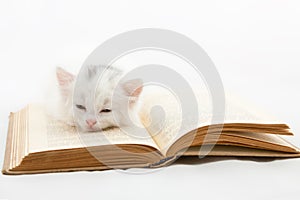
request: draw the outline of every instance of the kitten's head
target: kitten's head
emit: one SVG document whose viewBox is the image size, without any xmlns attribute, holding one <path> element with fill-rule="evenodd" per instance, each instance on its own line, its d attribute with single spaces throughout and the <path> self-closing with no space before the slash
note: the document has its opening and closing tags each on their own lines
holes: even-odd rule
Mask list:
<svg viewBox="0 0 300 200">
<path fill-rule="evenodd" d="M 57 77 L 61 93 L 63 103 L 70 119 L 70 117 L 74 116 L 75 125 L 83 131 L 97 131 L 113 127 L 130 126 L 133 122 L 131 116 L 137 114 L 136 107 L 138 103 L 138 99 L 142 91 L 143 83 L 140 79 L 134 79 L 120 82 L 121 74 L 120 70 L 110 68 L 106 69 L 100 66 L 90 66 L 83 69 L 81 76 L 78 77 L 75 84 L 75 76 L 61 68 L 57 68 Z"/>
</svg>

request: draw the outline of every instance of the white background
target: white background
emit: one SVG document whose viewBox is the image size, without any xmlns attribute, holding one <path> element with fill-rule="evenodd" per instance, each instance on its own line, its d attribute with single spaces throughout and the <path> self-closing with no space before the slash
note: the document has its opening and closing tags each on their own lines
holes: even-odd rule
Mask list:
<svg viewBox="0 0 300 200">
<path fill-rule="evenodd" d="M 262 107 L 290 124 L 296 136 L 291 141 L 300 147 L 300 126 L 299 121 L 300 103 L 300 1 L 279 0 L 241 1 L 187 1 L 164 1 L 160 0 L 142 1 L 73 1 L 12 1 L 0 0 L 0 93 L 1 97 L 0 110 L 0 164 L 3 164 L 4 151 L 9 111 L 16 111 L 32 101 L 36 101 L 44 90 L 42 86 L 57 65 L 78 68 L 91 51 L 107 39 L 117 34 L 134 29 L 149 27 L 170 29 L 186 35 L 201 45 L 213 60 L 221 75 L 225 87 L 232 90 Z M 92 198 L 96 199 L 123 198 L 156 199 L 162 196 L 175 199 L 198 199 L 202 198 L 235 199 L 300 199 L 300 158 L 270 162 L 261 162 L 230 160 L 193 165 L 173 165 L 157 172 L 143 175 L 128 175 L 117 171 L 68 173 L 21 176 L 0 176 L 0 199 L 44 199 L 65 198 L 71 199 Z"/>
</svg>

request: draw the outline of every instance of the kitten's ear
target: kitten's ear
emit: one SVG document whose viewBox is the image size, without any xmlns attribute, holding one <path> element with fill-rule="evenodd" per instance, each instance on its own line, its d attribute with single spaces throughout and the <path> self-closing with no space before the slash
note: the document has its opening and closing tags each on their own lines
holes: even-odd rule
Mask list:
<svg viewBox="0 0 300 200">
<path fill-rule="evenodd" d="M 58 82 L 60 86 L 64 87 L 68 86 L 74 81 L 75 77 L 74 75 L 66 71 L 60 67 L 57 67 L 56 70 L 56 74 Z"/>
<path fill-rule="evenodd" d="M 72 92 L 72 86 L 71 88 L 73 81 L 74 83 L 75 78 L 76 77 L 72 74 L 59 67 L 57 67 L 56 70 L 57 79 L 59 84 L 59 88 L 63 99 L 67 100 L 67 99 L 70 95 Z"/>
<path fill-rule="evenodd" d="M 130 97 L 139 97 L 139 96 L 141 93 L 143 89 L 143 81 L 140 79 L 131 79 L 133 80 L 129 80 L 123 83 L 122 82 L 122 87 L 124 90 L 126 95 Z"/>
</svg>

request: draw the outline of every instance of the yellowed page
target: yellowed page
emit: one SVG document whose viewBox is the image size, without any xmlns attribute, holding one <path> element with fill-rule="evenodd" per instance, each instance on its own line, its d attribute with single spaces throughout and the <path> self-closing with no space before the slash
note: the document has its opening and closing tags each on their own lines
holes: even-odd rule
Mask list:
<svg viewBox="0 0 300 200">
<path fill-rule="evenodd" d="M 244 147 L 234 146 L 229 146 L 217 145 L 207 154 L 210 156 L 234 156 L 255 157 L 271 157 L 278 158 L 283 157 L 281 158 L 296 157 L 300 157 L 300 153 L 293 153 L 295 154 L 285 152 L 273 151 L 262 149 L 257 149 Z M 206 154 L 201 154 L 200 147 L 190 147 L 189 149 L 184 151 L 183 154 L 185 156 L 199 156 L 204 155 Z"/>
<path fill-rule="evenodd" d="M 38 105 L 31 105 L 28 110 L 29 114 L 29 125 L 28 129 L 29 137 L 29 152 L 35 152 L 59 149 L 78 148 L 90 146 L 106 145 L 117 144 L 137 144 L 148 145 L 153 147 L 158 148 L 156 144 L 149 135 L 145 129 L 127 128 L 123 130 L 116 128 L 105 131 L 97 132 L 90 132 L 86 133 L 78 132 L 76 128 L 67 125 L 52 118 L 47 116 L 42 106 Z"/>
<path fill-rule="evenodd" d="M 158 86 L 153 86 L 150 88 L 146 88 L 144 92 L 143 102 L 141 116 L 143 123 L 158 145 L 163 153 L 165 154 L 169 148 L 174 142 L 187 133 L 197 128 L 215 123 L 212 122 L 212 108 L 210 96 L 207 91 L 194 88 L 195 95 L 198 105 L 196 106 L 191 104 L 190 106 L 195 106 L 195 109 L 198 110 L 198 116 L 197 123 L 191 123 L 187 116 L 182 116 L 181 103 L 175 95 L 168 90 Z M 242 100 L 235 96 L 226 94 L 226 100 L 224 117 L 224 121 L 220 121 L 217 123 L 247 123 L 270 124 L 284 124 L 264 112 L 257 109 L 249 103 Z M 164 113 L 158 112 L 158 114 L 151 114 L 151 109 L 156 108 L 157 107 L 163 108 Z M 184 100 L 188 102 L 188 99 Z"/>
<path fill-rule="evenodd" d="M 141 108 L 141 112 L 140 116 L 144 125 L 159 147 L 162 153 L 166 153 L 166 147 L 172 144 L 180 128 L 182 117 L 180 105 L 178 105 L 178 100 L 173 94 L 166 90 L 165 90 L 158 86 L 153 86 L 144 88 Z"/>
</svg>

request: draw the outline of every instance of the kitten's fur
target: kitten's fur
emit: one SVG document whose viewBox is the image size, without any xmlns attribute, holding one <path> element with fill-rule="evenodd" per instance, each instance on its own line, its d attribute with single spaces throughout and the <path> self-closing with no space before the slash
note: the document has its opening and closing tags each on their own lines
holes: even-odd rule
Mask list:
<svg viewBox="0 0 300 200">
<path fill-rule="evenodd" d="M 67 124 L 77 126 L 80 130 L 85 132 L 94 131 L 98 131 L 113 127 L 132 126 L 138 119 L 138 100 L 143 88 L 142 86 L 143 82 L 139 79 L 135 79 L 119 82 L 122 76 L 122 72 L 118 69 L 112 68 L 107 69 L 101 66 L 89 66 L 84 68 L 77 80 L 75 76 L 61 68 L 57 68 L 56 73 L 60 91 L 61 97 L 60 107 L 63 109 L 62 118 Z"/>
</svg>

